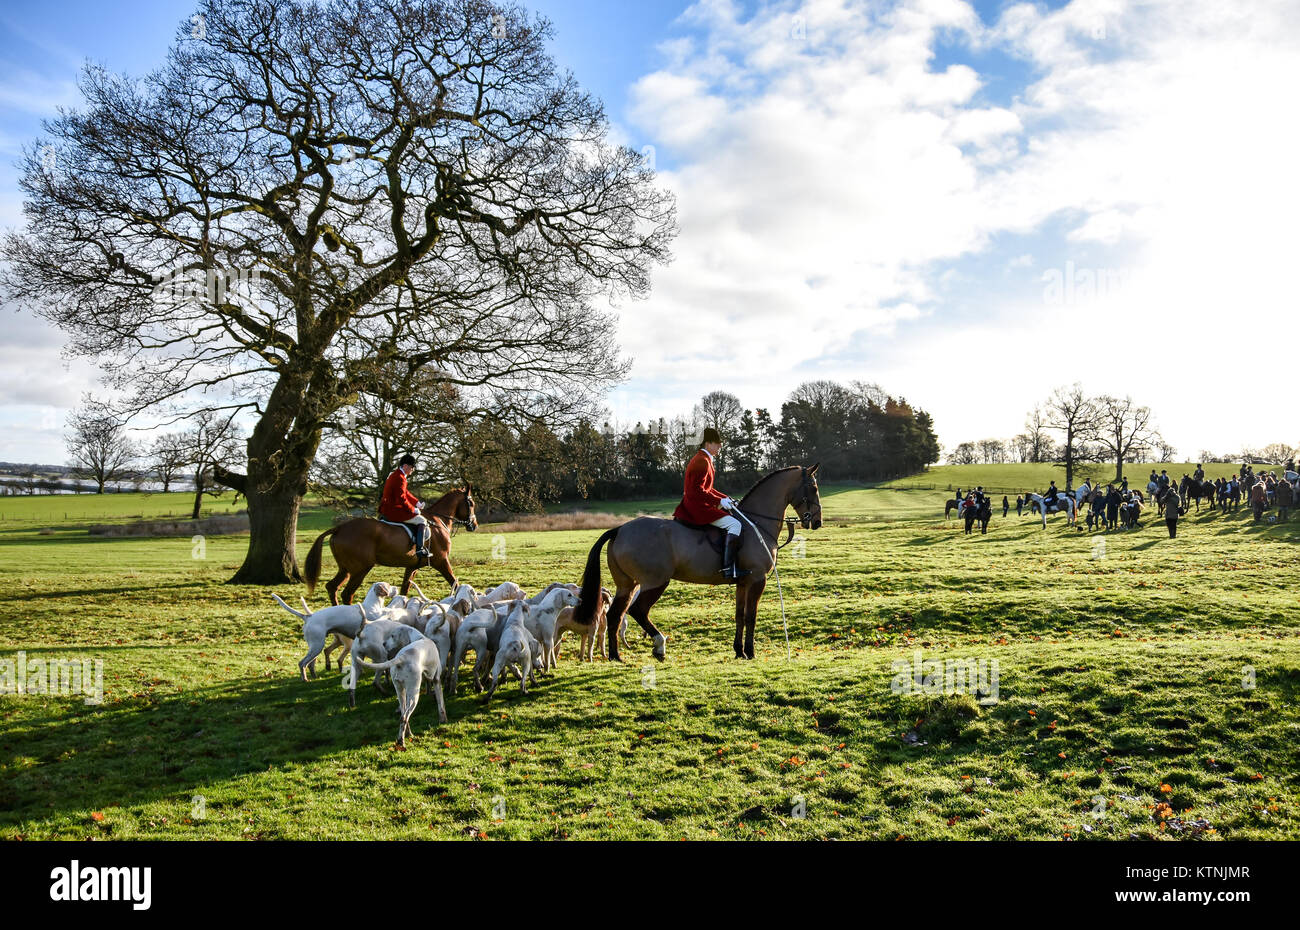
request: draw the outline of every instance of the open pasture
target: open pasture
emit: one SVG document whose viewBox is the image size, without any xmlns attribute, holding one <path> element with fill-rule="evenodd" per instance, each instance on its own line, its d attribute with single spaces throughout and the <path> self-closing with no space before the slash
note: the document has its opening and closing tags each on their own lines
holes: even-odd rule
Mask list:
<svg viewBox="0 0 1300 930">
<path fill-rule="evenodd" d="M 93 539 L 71 525 L 42 536 L 39 514 L 0 525 L 0 657 L 101 659 L 104 703 L 41 695 L 0 696 L 0 838 L 749 838 L 1289 839 L 1297 836 L 1300 798 L 1300 523 L 1252 526 L 1248 512 L 1189 516 L 1173 541 L 1153 519 L 1139 531 L 1089 534 L 996 511 L 987 537 L 969 537 L 942 516 L 943 493 L 829 485 L 823 485 L 825 526 L 781 554 L 791 654 L 788 661 L 775 583 L 760 606 L 757 661 L 734 660 L 731 589 L 671 585 L 651 614 L 669 638 L 667 662 L 655 664 L 634 622 L 624 664 L 576 663 L 576 641 L 565 639 L 558 671 L 523 698 L 511 684 L 484 710 L 463 676 L 443 727 L 428 697 L 412 717 L 414 739 L 405 753 L 392 746 L 395 700 L 364 683 L 350 712 L 336 673 L 299 682 L 300 625 L 273 604 L 267 589 L 225 585 L 246 549 L 247 537 L 208 538 L 198 559 L 190 539 Z M 534 591 L 550 581 L 576 581 L 597 531 L 516 533 L 490 526 L 454 537 L 453 562 L 461 578 L 483 588 L 509 578 Z M 998 661 L 997 701 L 983 706 L 971 695 L 898 694 L 894 661 L 912 663 L 919 650 L 923 659 Z M 329 515 L 308 510 L 301 524 L 300 558 Z M 441 581 L 425 570 L 417 576 L 428 593 L 443 593 Z M 676 501 L 627 503 L 630 512 L 668 508 Z M 368 580 L 399 580 L 378 568 Z M 293 604 L 301 590 L 277 590 Z"/>
</svg>

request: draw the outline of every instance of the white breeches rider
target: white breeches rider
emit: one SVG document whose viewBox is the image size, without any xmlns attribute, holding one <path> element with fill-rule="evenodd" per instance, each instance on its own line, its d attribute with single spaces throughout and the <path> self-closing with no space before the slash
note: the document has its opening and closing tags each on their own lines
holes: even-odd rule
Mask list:
<svg viewBox="0 0 1300 930">
<path fill-rule="evenodd" d="M 426 518 L 421 514 L 418 514 L 403 522 L 409 525 L 413 525 L 423 527 L 427 526 L 428 522 Z M 428 535 L 427 531 L 423 530 L 416 531 L 417 547 L 421 546 L 427 542 Z"/>
<path fill-rule="evenodd" d="M 722 528 L 726 531 L 727 535 L 740 535 L 743 526 L 737 518 L 728 514 L 712 522 L 711 525 Z"/>
</svg>

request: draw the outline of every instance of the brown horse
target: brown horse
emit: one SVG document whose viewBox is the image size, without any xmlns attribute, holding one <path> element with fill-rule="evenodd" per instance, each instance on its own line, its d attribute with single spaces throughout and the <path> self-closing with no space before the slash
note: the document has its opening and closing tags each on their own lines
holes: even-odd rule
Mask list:
<svg viewBox="0 0 1300 930">
<path fill-rule="evenodd" d="M 722 556 L 707 542 L 707 532 L 670 519 L 640 517 L 604 533 L 590 550 L 575 619 L 582 623 L 590 623 L 599 599 L 601 582 L 600 551 L 608 541 L 607 563 L 618 589 L 607 614 L 607 629 L 618 630 L 626 613 L 630 613 L 654 642 L 653 655 L 662 661 L 665 657 L 665 637 L 649 620 L 649 611 L 672 580 L 711 585 L 732 583 L 721 575 Z M 760 539 L 745 522 L 736 565 L 752 573 L 737 582 L 735 657 L 753 659 L 757 604 L 776 561 L 777 538 L 787 507 L 793 505 L 805 530 L 821 527 L 821 511 L 815 466 L 792 466 L 772 472 L 755 484 L 740 502 L 741 512 L 761 531 Z M 617 636 L 609 636 L 609 659 L 619 661 Z"/>
<path fill-rule="evenodd" d="M 356 518 L 325 531 L 314 542 L 305 561 L 305 577 L 309 594 L 313 592 L 321 572 L 322 549 L 325 538 L 331 536 L 330 549 L 338 565 L 338 572 L 326 585 L 331 604 L 339 604 L 338 588 L 343 582 L 342 603 L 349 604 L 368 573 L 376 564 L 406 568 L 400 592 L 407 595 L 414 571 L 426 564 L 438 571 L 455 590 L 457 582 L 449 561 L 451 526 L 460 523 L 473 533 L 478 525 L 471 490 L 468 484 L 463 488 L 452 490 L 421 511 L 429 519 L 428 560 L 422 561 L 417 558 L 413 541 L 405 529 L 370 518 Z"/>
</svg>

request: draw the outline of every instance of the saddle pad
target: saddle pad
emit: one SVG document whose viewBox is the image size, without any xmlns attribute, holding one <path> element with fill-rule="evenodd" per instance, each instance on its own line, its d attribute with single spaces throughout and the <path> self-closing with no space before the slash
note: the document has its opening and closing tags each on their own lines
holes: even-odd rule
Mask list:
<svg viewBox="0 0 1300 930">
<path fill-rule="evenodd" d="M 412 543 L 414 543 L 415 539 L 414 531 L 412 526 L 407 524 L 388 520 L 381 517 L 377 520 L 384 524 L 385 524 L 399 527 L 406 531 Z"/>
</svg>

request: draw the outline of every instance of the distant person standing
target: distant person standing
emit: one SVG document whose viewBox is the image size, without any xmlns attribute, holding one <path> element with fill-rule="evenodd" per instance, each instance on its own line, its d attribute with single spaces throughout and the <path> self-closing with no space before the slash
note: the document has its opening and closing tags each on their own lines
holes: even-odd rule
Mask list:
<svg viewBox="0 0 1300 930">
<path fill-rule="evenodd" d="M 1164 498 L 1165 516 L 1170 538 L 1175 538 L 1181 500 L 1176 488 L 1171 485 Z"/>
<path fill-rule="evenodd" d="M 1004 495 L 1002 503 L 1003 511 L 1003 515 L 1004 519 L 1008 516 L 1009 510 L 1010 505 L 1009 504 L 1008 496 Z"/>
<path fill-rule="evenodd" d="M 1128 480 L 1126 476 L 1122 476 L 1121 485 L 1121 489 L 1122 493 L 1126 494 L 1129 489 L 1128 484 Z"/>
<path fill-rule="evenodd" d="M 1253 522 L 1257 524 L 1261 520 L 1263 513 L 1267 506 L 1267 489 L 1262 479 L 1255 481 L 1250 487 L 1249 498 L 1254 518 Z"/>
<path fill-rule="evenodd" d="M 1284 479 L 1276 484 L 1275 501 L 1278 508 L 1278 522 L 1284 522 L 1288 520 L 1289 509 L 1294 505 L 1294 490 L 1290 482 Z"/>
<path fill-rule="evenodd" d="M 1018 495 L 1017 499 L 1016 504 L 1017 513 L 1018 517 L 1023 517 L 1023 512 L 1024 500 L 1022 496 Z"/>
</svg>

